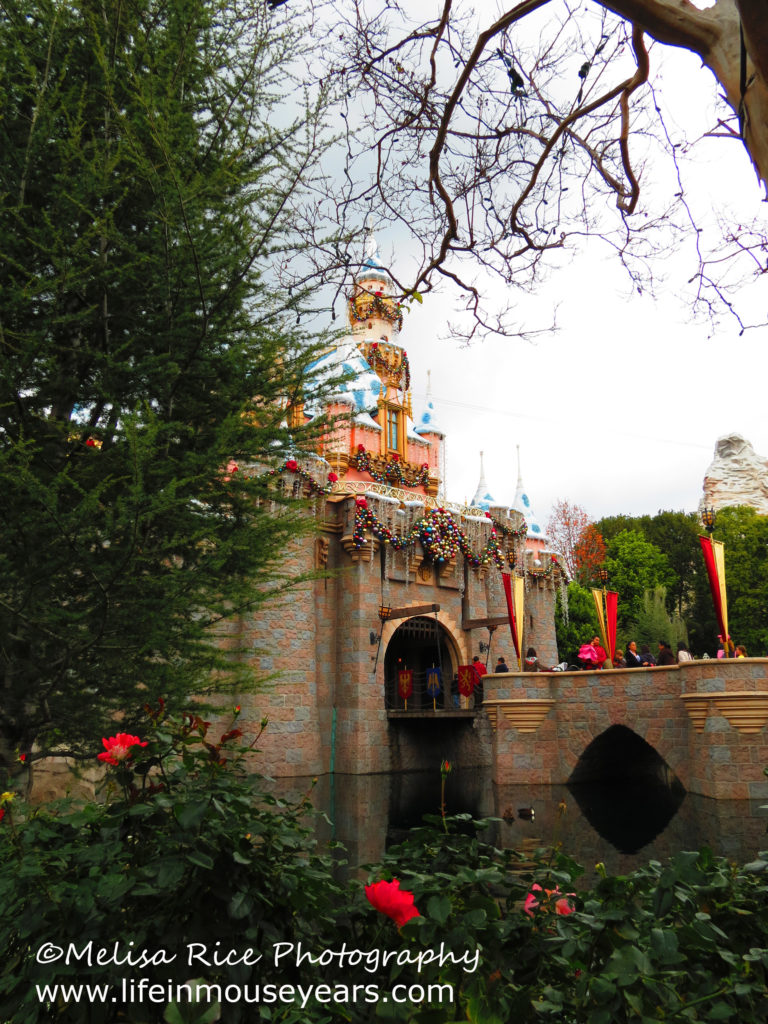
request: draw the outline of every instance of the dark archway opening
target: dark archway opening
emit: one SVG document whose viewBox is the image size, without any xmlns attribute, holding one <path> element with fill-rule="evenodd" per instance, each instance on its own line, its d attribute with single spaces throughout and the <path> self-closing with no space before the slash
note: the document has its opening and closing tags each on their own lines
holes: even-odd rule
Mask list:
<svg viewBox="0 0 768 1024">
<path fill-rule="evenodd" d="M 635 854 L 665 829 L 680 807 L 686 795 L 683 785 L 669 766 L 652 746 L 625 725 L 613 725 L 592 741 L 583 752 L 567 784 L 582 812 L 597 833 L 622 853 Z"/>
<path fill-rule="evenodd" d="M 413 670 L 413 693 L 408 699 L 408 710 L 427 710 L 433 707 L 433 698 L 427 691 L 427 670 L 434 667 L 441 669 L 441 691 L 435 700 L 438 708 L 453 707 L 453 677 L 458 667 L 458 661 L 449 634 L 437 620 L 423 615 L 407 620 L 398 627 L 387 646 L 384 663 L 386 708 L 390 710 L 403 710 L 404 702 L 398 691 L 398 673 L 401 668 Z"/>
</svg>

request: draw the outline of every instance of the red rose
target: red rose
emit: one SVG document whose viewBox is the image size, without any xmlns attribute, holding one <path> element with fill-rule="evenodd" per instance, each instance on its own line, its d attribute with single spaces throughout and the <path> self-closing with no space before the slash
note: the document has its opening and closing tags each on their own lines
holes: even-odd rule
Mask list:
<svg viewBox="0 0 768 1024">
<path fill-rule="evenodd" d="M 86 446 L 90 447 L 94 447 L 95 443 L 94 439 L 89 437 L 86 441 Z"/>
<path fill-rule="evenodd" d="M 285 464 L 285 468 L 295 473 L 298 469 L 298 462 L 294 459 L 288 459 Z"/>
<path fill-rule="evenodd" d="M 362 507 L 367 507 L 367 501 L 365 497 L 359 496 L 355 500 L 357 506 Z"/>
<path fill-rule="evenodd" d="M 1 823 L 3 819 L 6 813 L 6 812 L 4 808 L 0 808 L 0 821 Z"/>
<path fill-rule="evenodd" d="M 364 452 L 365 450 L 365 446 L 362 444 L 358 444 L 357 448 L 358 452 Z"/>
<path fill-rule="evenodd" d="M 393 462 L 398 462 L 400 457 L 398 453 L 393 453 L 391 457 Z"/>
<path fill-rule="evenodd" d="M 140 741 L 139 737 L 124 733 L 119 733 L 115 736 L 101 740 L 106 750 L 98 755 L 98 759 L 112 765 L 117 766 L 132 756 L 132 748 L 136 746 L 147 747 L 147 741 Z"/>
<path fill-rule="evenodd" d="M 338 481 L 338 477 L 336 473 L 332 472 L 331 471 L 328 475 L 328 481 L 332 484 Z"/>
<path fill-rule="evenodd" d="M 393 919 L 398 927 L 402 927 L 407 921 L 416 916 L 420 916 L 414 905 L 414 897 L 412 893 L 400 890 L 400 882 L 395 879 L 391 882 L 382 880 L 370 885 L 365 886 L 366 896 L 374 908 Z"/>
</svg>

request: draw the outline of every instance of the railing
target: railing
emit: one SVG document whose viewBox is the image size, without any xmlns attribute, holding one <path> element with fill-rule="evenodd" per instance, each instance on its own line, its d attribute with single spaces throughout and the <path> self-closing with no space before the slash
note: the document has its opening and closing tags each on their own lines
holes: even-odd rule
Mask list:
<svg viewBox="0 0 768 1024">
<path fill-rule="evenodd" d="M 406 699 L 400 694 L 397 673 L 389 674 L 385 680 L 385 706 L 388 711 L 409 712 L 415 713 L 441 710 L 458 711 L 471 710 L 479 705 L 483 693 L 478 688 L 469 700 L 459 694 L 457 680 L 450 678 L 446 681 L 444 672 L 440 692 L 434 699 L 427 689 L 427 671 L 414 670 L 412 692 Z"/>
</svg>

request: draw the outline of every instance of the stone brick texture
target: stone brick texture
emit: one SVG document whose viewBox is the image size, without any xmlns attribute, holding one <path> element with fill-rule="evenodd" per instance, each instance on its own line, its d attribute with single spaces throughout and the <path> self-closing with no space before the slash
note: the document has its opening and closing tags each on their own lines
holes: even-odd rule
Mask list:
<svg viewBox="0 0 768 1024">
<path fill-rule="evenodd" d="M 768 732 L 765 725 L 756 733 L 741 732 L 710 703 L 702 731 L 697 731 L 681 694 L 768 691 L 768 658 L 694 661 L 667 668 L 524 674 L 494 677 L 486 687 L 486 701 L 531 698 L 551 698 L 556 702 L 534 734 L 519 732 L 500 713 L 494 737 L 495 778 L 498 783 L 530 782 L 554 785 L 567 782 L 585 748 L 611 725 L 621 724 L 633 730 L 657 751 L 688 791 L 712 797 L 741 800 L 768 796 L 768 781 L 762 770 L 768 763 Z"/>
</svg>

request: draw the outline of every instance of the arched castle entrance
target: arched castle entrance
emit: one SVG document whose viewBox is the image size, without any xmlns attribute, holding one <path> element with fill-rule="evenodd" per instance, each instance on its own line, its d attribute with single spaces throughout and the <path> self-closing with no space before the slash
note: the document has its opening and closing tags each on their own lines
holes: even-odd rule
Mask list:
<svg viewBox="0 0 768 1024">
<path fill-rule="evenodd" d="M 435 617 L 418 616 L 405 620 L 395 631 L 387 644 L 384 662 L 385 686 L 385 706 L 390 710 L 403 710 L 404 702 L 398 691 L 398 672 L 402 669 L 413 670 L 413 694 L 408 699 L 408 710 L 430 710 L 433 706 L 433 701 L 426 688 L 428 668 L 436 667 L 441 669 L 442 691 L 437 700 L 437 707 L 452 707 L 452 695 L 455 690 L 454 678 L 459 666 L 459 651 L 450 633 Z"/>
</svg>

